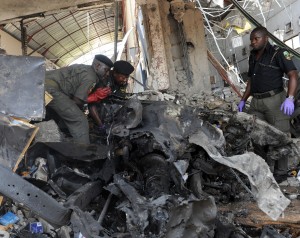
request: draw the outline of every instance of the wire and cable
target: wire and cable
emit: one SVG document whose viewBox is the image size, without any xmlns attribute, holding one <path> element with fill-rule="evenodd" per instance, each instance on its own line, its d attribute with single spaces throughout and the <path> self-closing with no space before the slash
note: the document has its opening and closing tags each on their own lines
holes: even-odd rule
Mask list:
<svg viewBox="0 0 300 238">
<path fill-rule="evenodd" d="M 240 76 L 237 71 L 238 70 L 234 70 L 234 69 L 228 62 L 221 50 L 219 45 L 218 40 L 221 38 L 217 38 L 211 25 L 211 21 L 209 21 L 209 20 L 206 13 L 207 13 L 203 8 L 199 0 L 197 0 L 199 10 L 202 12 L 204 18 L 207 25 L 205 27 L 207 31 L 213 38 L 213 40 L 217 48 L 218 52 L 224 61 L 227 66 L 228 69 L 232 71 L 235 76 L 237 77 L 238 81 L 243 83 L 244 86 L 245 84 L 245 83 Z M 221 39 L 227 39 L 232 31 L 232 27 L 231 26 L 227 32 L 227 36 L 224 38 Z"/>
</svg>

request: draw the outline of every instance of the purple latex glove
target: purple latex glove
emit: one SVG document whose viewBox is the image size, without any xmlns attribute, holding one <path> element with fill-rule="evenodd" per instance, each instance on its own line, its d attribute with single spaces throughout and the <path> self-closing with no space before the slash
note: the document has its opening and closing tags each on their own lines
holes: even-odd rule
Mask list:
<svg viewBox="0 0 300 238">
<path fill-rule="evenodd" d="M 245 105 L 245 101 L 241 100 L 238 105 L 238 111 L 241 112 L 242 112 Z"/>
<path fill-rule="evenodd" d="M 284 102 L 282 104 L 280 110 L 284 112 L 283 113 L 289 116 L 291 116 L 293 114 L 294 110 L 294 101 L 292 99 L 286 98 Z"/>
</svg>

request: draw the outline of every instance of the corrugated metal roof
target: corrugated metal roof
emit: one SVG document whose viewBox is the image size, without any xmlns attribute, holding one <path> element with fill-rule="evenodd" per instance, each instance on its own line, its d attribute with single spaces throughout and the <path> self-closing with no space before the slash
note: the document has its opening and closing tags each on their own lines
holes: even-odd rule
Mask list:
<svg viewBox="0 0 300 238">
<path fill-rule="evenodd" d="M 115 26 L 114 19 L 114 12 L 115 8 L 113 3 L 103 5 L 95 6 L 91 9 L 79 9 L 62 11 L 61 9 L 59 13 L 45 13 L 40 17 L 25 19 L 23 21 L 26 28 L 27 34 L 28 47 L 36 51 L 60 67 L 68 65 L 76 59 L 94 49 L 114 41 L 114 30 Z M 21 24 L 17 23 L 8 23 L 3 28 L 3 30 L 21 41 Z M 118 39 L 120 40 L 124 37 L 121 28 L 122 22 L 119 23 Z"/>
</svg>

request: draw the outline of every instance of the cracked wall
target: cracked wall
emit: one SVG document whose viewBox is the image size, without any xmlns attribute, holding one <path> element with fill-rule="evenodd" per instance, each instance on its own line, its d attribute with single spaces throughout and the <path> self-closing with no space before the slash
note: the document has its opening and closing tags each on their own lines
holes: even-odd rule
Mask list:
<svg viewBox="0 0 300 238">
<path fill-rule="evenodd" d="M 164 91 L 171 93 L 182 93 L 190 95 L 203 91 L 207 92 L 211 91 L 209 63 L 207 57 L 207 49 L 205 40 L 203 20 L 201 13 L 192 3 L 187 4 L 180 0 L 170 2 L 166 0 L 159 1 L 155 0 L 144 1 L 143 12 L 145 22 L 145 26 L 148 44 L 149 64 L 150 77 L 148 79 L 148 83 L 147 87 L 157 90 Z"/>
</svg>

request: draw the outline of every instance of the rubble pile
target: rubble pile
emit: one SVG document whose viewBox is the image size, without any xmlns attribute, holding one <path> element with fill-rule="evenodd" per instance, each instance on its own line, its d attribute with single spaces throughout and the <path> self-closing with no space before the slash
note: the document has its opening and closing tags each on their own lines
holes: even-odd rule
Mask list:
<svg viewBox="0 0 300 238">
<path fill-rule="evenodd" d="M 264 159 L 255 153 L 256 145 L 273 148 L 268 156 L 277 159 L 281 156 L 292 157 L 290 167 L 296 169 L 299 163 L 299 147 L 296 139 L 292 139 L 266 123 L 248 114 L 233 112 L 233 102 L 226 102 L 204 95 L 205 100 L 198 98 L 185 99 L 191 102 L 186 105 L 177 97 L 161 94 L 154 95 L 157 100 L 151 100 L 154 94 L 145 93 L 140 100 L 133 96 L 130 100 L 110 99 L 101 106 L 102 117 L 108 126 L 107 135 L 98 134 L 91 126 L 92 145 L 78 144 L 65 140 L 52 121 L 44 122 L 40 134 L 31 144 L 15 173 L 1 163 L 0 168 L 3 179 L 0 183 L 0 192 L 3 196 L 0 218 L 1 230 L 13 237 L 89 237 L 93 238 L 102 237 L 205 237 L 209 238 L 258 237 L 295 237 L 296 231 L 274 226 L 246 226 L 236 223 L 235 218 L 246 218 L 250 212 L 247 207 L 229 212 L 221 208 L 225 205 L 243 202 L 251 204 L 255 202 L 261 211 L 275 222 L 280 218 L 291 202 L 279 187 Z M 53 134 L 47 132 L 47 122 Z M 198 100 L 205 103 L 197 105 Z"/>
</svg>

